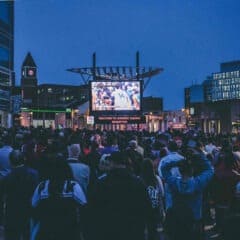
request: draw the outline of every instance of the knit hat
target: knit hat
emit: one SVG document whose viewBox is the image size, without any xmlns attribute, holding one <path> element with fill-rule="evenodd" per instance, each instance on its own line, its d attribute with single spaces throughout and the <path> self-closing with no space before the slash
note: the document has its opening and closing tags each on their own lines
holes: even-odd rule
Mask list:
<svg viewBox="0 0 240 240">
<path fill-rule="evenodd" d="M 136 140 L 133 140 L 129 141 L 129 142 L 128 146 L 133 149 L 136 149 L 138 145 Z"/>
</svg>

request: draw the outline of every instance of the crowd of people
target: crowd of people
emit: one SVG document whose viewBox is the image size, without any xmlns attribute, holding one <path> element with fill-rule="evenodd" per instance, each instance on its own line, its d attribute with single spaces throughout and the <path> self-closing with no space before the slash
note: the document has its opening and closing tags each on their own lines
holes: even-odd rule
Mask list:
<svg viewBox="0 0 240 240">
<path fill-rule="evenodd" d="M 21 127 L 8 129 L 0 128 L 0 224 L 4 226 L 5 240 L 59 240 L 63 239 L 82 240 L 96 240 L 100 239 L 109 240 L 155 240 L 159 239 L 174 240 L 206 240 L 204 226 L 211 225 L 214 234 L 211 238 L 226 240 L 240 239 L 240 135 L 223 135 L 205 134 L 198 130 L 178 131 L 169 130 L 165 132 L 150 133 L 146 131 L 106 131 L 81 129 L 81 130 L 62 129 L 26 128 Z"/>
</svg>

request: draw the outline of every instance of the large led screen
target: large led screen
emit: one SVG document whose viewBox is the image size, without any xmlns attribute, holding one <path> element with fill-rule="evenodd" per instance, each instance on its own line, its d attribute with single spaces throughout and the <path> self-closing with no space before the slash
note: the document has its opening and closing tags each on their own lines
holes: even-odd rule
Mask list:
<svg viewBox="0 0 240 240">
<path fill-rule="evenodd" d="M 94 111 L 132 111 L 141 111 L 141 81 L 101 81 L 91 81 L 91 110 Z"/>
</svg>

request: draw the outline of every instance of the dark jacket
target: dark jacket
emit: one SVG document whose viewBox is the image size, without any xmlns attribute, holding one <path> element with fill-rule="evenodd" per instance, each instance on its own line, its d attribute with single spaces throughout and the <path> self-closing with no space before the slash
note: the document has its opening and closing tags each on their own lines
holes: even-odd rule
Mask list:
<svg viewBox="0 0 240 240">
<path fill-rule="evenodd" d="M 90 218 L 89 223 L 89 229 L 92 234 L 88 234 L 89 239 L 103 239 L 108 240 L 117 239 L 131 240 L 136 239 L 140 240 L 144 239 L 144 229 L 149 217 L 148 216 L 151 207 L 144 184 L 140 179 L 133 175 L 126 169 L 114 169 L 99 181 L 93 192 L 89 197 L 89 214 Z"/>
<path fill-rule="evenodd" d="M 2 187 L 4 192 L 6 196 L 6 223 L 7 227 L 13 227 L 18 226 L 25 225 L 28 221 L 30 217 L 31 205 L 31 200 L 34 190 L 38 183 L 38 173 L 34 170 L 30 168 L 23 166 L 12 169 L 11 173 L 4 178 Z"/>
<path fill-rule="evenodd" d="M 215 172 L 212 183 L 212 196 L 214 201 L 216 205 L 225 205 L 229 206 L 233 203 L 235 196 L 235 189 L 237 184 L 240 180 L 240 176 L 236 175 L 233 171 L 233 167 L 227 167 L 223 162 L 219 164 L 215 167 Z"/>
</svg>

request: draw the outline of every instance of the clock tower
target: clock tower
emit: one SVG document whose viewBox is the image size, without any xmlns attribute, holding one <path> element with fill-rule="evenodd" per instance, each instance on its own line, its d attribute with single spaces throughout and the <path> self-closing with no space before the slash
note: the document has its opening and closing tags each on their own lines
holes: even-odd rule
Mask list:
<svg viewBox="0 0 240 240">
<path fill-rule="evenodd" d="M 33 107 L 35 104 L 36 106 L 37 92 L 37 84 L 38 86 L 37 77 L 37 67 L 30 52 L 28 52 L 22 65 L 21 72 L 21 88 L 22 92 L 23 106 L 26 107 Z"/>
</svg>

